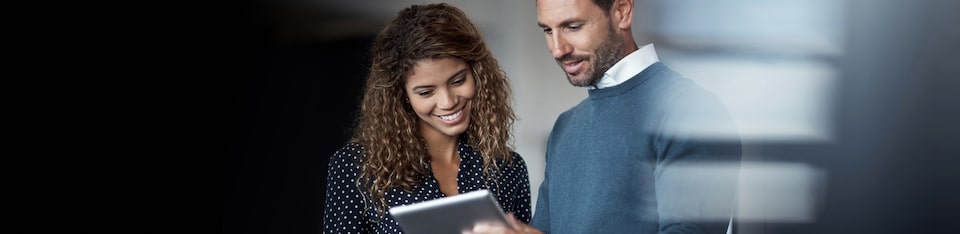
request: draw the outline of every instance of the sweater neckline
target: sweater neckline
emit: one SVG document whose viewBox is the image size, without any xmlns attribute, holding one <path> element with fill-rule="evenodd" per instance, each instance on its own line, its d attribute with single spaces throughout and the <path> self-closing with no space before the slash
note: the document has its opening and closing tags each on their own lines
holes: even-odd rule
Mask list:
<svg viewBox="0 0 960 234">
<path fill-rule="evenodd" d="M 602 98 L 620 95 L 621 94 L 634 88 L 639 86 L 663 68 L 662 62 L 656 62 L 645 69 L 636 75 L 620 84 L 615 86 L 602 89 L 592 89 L 588 90 L 588 98 L 592 99 L 597 98 Z"/>
</svg>

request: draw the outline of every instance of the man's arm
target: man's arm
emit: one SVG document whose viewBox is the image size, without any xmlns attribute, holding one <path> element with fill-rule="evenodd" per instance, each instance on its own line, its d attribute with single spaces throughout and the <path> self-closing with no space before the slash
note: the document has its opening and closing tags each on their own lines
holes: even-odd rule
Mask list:
<svg viewBox="0 0 960 234">
<path fill-rule="evenodd" d="M 659 219 L 659 233 L 725 233 L 735 205 L 741 150 L 739 136 L 731 133 L 737 133 L 732 119 L 720 101 L 711 94 L 695 89 L 672 102 L 661 133 L 657 142 L 657 164 L 655 174 L 655 187 L 657 199 Z M 704 123 L 709 123 L 711 132 L 704 132 Z M 716 130 L 721 130 L 728 134 L 716 134 Z"/>
</svg>

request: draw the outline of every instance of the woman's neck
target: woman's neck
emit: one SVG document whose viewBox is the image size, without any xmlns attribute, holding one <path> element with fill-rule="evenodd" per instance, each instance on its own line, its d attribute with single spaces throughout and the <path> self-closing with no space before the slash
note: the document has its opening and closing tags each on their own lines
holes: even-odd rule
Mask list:
<svg viewBox="0 0 960 234">
<path fill-rule="evenodd" d="M 432 161 L 447 164 L 454 161 L 459 161 L 459 157 L 456 152 L 459 135 L 455 136 L 450 136 L 442 133 L 421 122 L 420 129 L 421 134 L 426 144 L 427 149 Z"/>
<path fill-rule="evenodd" d="M 424 137 L 425 143 L 432 162 L 447 164 L 454 161 L 458 161 L 459 157 L 456 152 L 457 142 L 457 137 L 451 137 L 439 134 L 441 136 L 427 136 L 430 134 L 425 134 Z"/>
<path fill-rule="evenodd" d="M 457 152 L 457 143 L 459 135 L 451 137 L 433 129 L 423 129 L 430 127 L 426 126 L 420 130 L 426 143 L 427 150 L 430 156 L 431 171 L 439 184 L 441 192 L 448 196 L 452 196 L 458 194 L 458 184 L 457 179 L 460 162 L 460 158 Z"/>
</svg>

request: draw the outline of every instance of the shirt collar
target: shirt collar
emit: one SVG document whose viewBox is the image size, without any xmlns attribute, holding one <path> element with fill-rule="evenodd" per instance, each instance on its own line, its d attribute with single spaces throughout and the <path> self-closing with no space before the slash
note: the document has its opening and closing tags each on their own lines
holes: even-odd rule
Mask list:
<svg viewBox="0 0 960 234">
<path fill-rule="evenodd" d="M 597 89 L 602 89 L 618 85 L 628 80 L 641 72 L 651 65 L 659 61 L 658 57 L 655 50 L 654 45 L 650 43 L 633 52 L 632 52 L 616 63 L 611 68 L 605 72 L 603 76 L 596 86 Z M 595 88 L 592 86 L 587 86 L 591 89 Z"/>
</svg>

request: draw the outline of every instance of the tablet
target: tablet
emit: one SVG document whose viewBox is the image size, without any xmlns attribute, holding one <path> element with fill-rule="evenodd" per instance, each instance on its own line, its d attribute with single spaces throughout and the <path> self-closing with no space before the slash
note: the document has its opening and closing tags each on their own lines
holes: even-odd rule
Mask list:
<svg viewBox="0 0 960 234">
<path fill-rule="evenodd" d="M 488 190 L 479 190 L 457 195 L 404 206 L 393 207 L 388 210 L 400 226 L 404 233 L 460 233 L 465 230 L 471 230 L 476 223 L 486 222 L 495 225 L 509 226 L 505 215 L 496 200 Z"/>
</svg>

